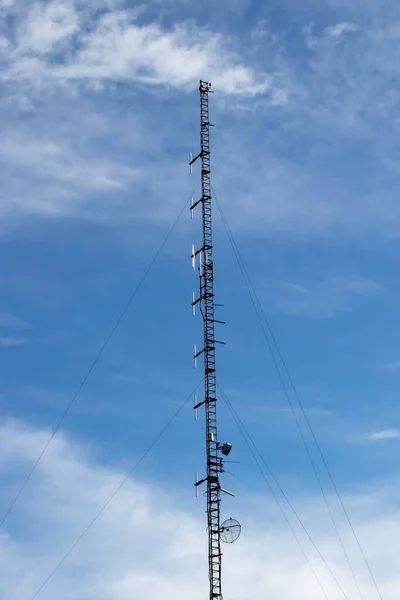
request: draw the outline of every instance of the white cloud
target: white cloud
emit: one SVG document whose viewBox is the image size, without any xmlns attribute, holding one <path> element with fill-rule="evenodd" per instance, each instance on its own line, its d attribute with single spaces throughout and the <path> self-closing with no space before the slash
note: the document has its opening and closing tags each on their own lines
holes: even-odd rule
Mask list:
<svg viewBox="0 0 400 600">
<path fill-rule="evenodd" d="M 389 440 L 400 439 L 400 430 L 396 429 L 386 429 L 388 430 L 384 430 L 370 433 L 366 435 L 366 438 L 372 441 L 382 441 Z"/>
<path fill-rule="evenodd" d="M 97 19 L 92 14 L 89 21 L 82 24 L 74 44 L 70 46 L 62 60 L 58 59 L 57 64 L 49 58 L 53 52 L 60 49 L 61 42 L 65 45 L 78 33 L 79 15 L 71 3 L 54 1 L 44 5 L 35 5 L 26 17 L 21 17 L 19 43 L 9 57 L 9 69 L 3 73 L 4 80 L 11 80 L 17 77 L 36 82 L 45 78 L 62 81 L 70 80 L 97 81 L 124 81 L 153 86 L 165 86 L 190 91 L 196 87 L 200 78 L 210 78 L 221 93 L 229 95 L 252 96 L 276 91 L 272 75 L 267 75 L 243 64 L 234 40 L 187 22 L 177 23 L 170 29 L 163 28 L 159 23 L 141 24 L 137 23 L 138 11 L 110 11 Z"/>
<path fill-rule="evenodd" d="M 207 594 L 206 535 L 202 502 L 194 500 L 184 508 L 182 493 L 139 482 L 138 475 L 124 487 L 39 595 L 39 600 L 66 599 L 104 600 L 127 599 L 148 600 L 150 586 L 152 600 L 186 600 L 188 593 L 193 600 L 199 600 Z M 0 536 L 0 597 L 24 600 L 32 596 L 124 477 L 124 473 L 93 463 L 86 449 L 60 436 L 54 441 Z M 234 501 L 243 526 L 243 535 L 234 546 L 224 546 L 224 579 L 226 596 L 233 600 L 266 596 L 274 600 L 320 600 L 321 592 L 295 543 L 282 524 L 268 496 L 252 497 L 248 495 Z M 348 498 L 347 502 L 364 548 L 377 578 L 385 600 L 397 599 L 400 546 L 397 530 L 400 523 L 400 514 L 396 503 L 390 505 L 391 491 L 384 492 Z M 5 422 L 0 429 L 0 477 L 2 481 L 2 511 L 11 499 L 20 481 L 46 442 L 48 433 L 27 428 L 16 422 Z M 326 526 L 320 507 L 313 498 L 301 498 L 297 495 L 296 505 L 317 538 L 319 547 L 350 596 L 353 588 L 338 547 Z M 337 600 L 342 596 L 305 540 L 307 551 L 312 557 L 314 567 L 330 598 Z M 366 600 L 373 600 L 375 592 L 350 539 L 344 538 L 349 543 Z"/>
<path fill-rule="evenodd" d="M 333 38 L 337 38 L 341 37 L 344 33 L 351 32 L 355 32 L 359 30 L 359 26 L 354 23 L 350 22 L 339 22 L 334 25 L 329 26 L 324 29 L 324 33 L 329 37 Z"/>
<path fill-rule="evenodd" d="M 176 22 L 172 27 L 164 27 L 160 21 L 146 22 L 146 10 L 121 10 L 112 1 L 99 12 L 76 3 L 56 0 L 15 11 L 15 32 L 9 30 L 9 39 L 4 38 L 4 67 L 0 75 L 4 84 L 3 106 L 10 118 L 4 118 L 0 155 L 2 177 L 0 207 L 3 229 L 26 214 L 51 217 L 65 215 L 96 219 L 126 219 L 126 211 L 161 219 L 175 211 L 173 198 L 179 198 L 178 172 L 182 173 L 175 151 L 165 153 L 166 136 L 175 144 L 178 136 L 172 122 L 179 110 L 173 111 L 169 121 L 155 126 L 143 103 L 135 97 L 144 90 L 194 91 L 200 77 L 211 78 L 219 98 L 236 96 L 247 102 L 246 98 L 265 93 L 271 105 L 277 106 L 288 102 L 285 91 L 272 74 L 268 75 L 245 64 L 240 55 L 240 42 L 235 38 L 213 32 L 192 22 Z M 162 161 L 150 153 L 152 146 L 163 157 Z M 169 202 L 155 202 L 167 194 L 171 197 Z M 127 83 L 120 95 L 116 84 Z M 100 127 L 89 124 L 96 116 Z M 116 100 L 112 107 L 108 104 L 113 94 Z M 154 167 L 157 161 L 157 177 L 154 177 Z M 128 186 L 132 194 L 127 202 Z M 137 115 L 135 122 L 127 115 Z M 107 151 L 111 141 L 114 150 Z"/>
<path fill-rule="evenodd" d="M 79 18 L 72 2 L 66 2 L 62 0 L 46 3 L 37 3 L 32 6 L 28 13 L 27 17 L 23 20 L 18 29 L 18 52 L 23 53 L 35 53 L 44 54 L 58 48 L 63 41 L 67 40 L 77 32 L 79 27 Z"/>
<path fill-rule="evenodd" d="M 177 92 L 196 90 L 199 77 L 211 77 L 216 92 L 212 109 L 218 125 L 219 109 L 250 107 L 258 117 L 257 129 L 249 122 L 249 132 L 236 130 L 235 118 L 229 122 L 230 135 L 218 129 L 218 146 L 225 148 L 216 159 L 221 185 L 226 186 L 232 225 L 250 231 L 316 235 L 335 229 L 351 233 L 387 234 L 397 231 L 400 215 L 396 195 L 399 164 L 396 138 L 398 95 L 392 84 L 397 68 L 392 59 L 398 39 L 396 27 L 360 24 L 360 35 L 344 35 L 358 26 L 344 18 L 314 35 L 309 30 L 308 43 L 315 48 L 308 63 L 292 68 L 288 51 L 284 61 L 280 52 L 282 38 L 275 44 L 266 41 L 263 50 L 269 66 L 266 72 L 242 57 L 252 54 L 234 37 L 217 33 L 187 21 L 164 27 L 161 20 L 149 22 L 147 12 L 110 9 L 96 13 L 79 6 L 56 1 L 34 6 L 31 10 L 17 12 L 17 46 L 11 34 L 4 54 L 9 64 L 3 71 L 5 93 L 2 100 L 18 122 L 3 135 L 0 151 L 3 165 L 1 212 L 3 226 L 17 214 L 64 215 L 114 219 L 116 203 L 121 209 L 120 214 L 131 209 L 123 193 L 140 178 L 144 186 L 131 186 L 135 199 L 144 194 L 149 200 L 141 205 L 141 213 L 159 219 L 174 212 L 173 200 L 167 203 L 155 199 L 178 196 L 177 181 L 183 181 L 181 165 L 188 150 L 192 149 L 196 133 L 189 140 L 190 122 L 182 120 L 182 128 L 176 127 L 180 114 L 186 116 L 193 99 L 182 101 Z M 122 134 L 113 130 L 125 122 L 128 112 L 135 113 L 143 123 L 140 140 L 133 127 L 132 139 L 117 146 Z M 90 115 L 98 111 L 110 125 L 101 142 L 82 117 L 78 123 L 74 114 Z M 27 127 L 19 134 L 20 124 L 34 118 L 44 98 L 48 99 L 48 116 L 43 111 L 30 132 Z M 153 125 L 151 112 L 164 111 L 163 100 L 175 97 L 168 107 L 169 119 Z M 159 105 L 148 110 L 141 92 L 145 89 L 152 99 L 162 96 Z M 150 136 L 158 137 L 154 154 L 148 153 Z M 56 117 L 64 127 L 52 120 L 55 105 L 65 106 Z M 112 192 L 112 204 L 93 196 Z M 102 158 L 98 156 L 111 140 L 114 149 Z M 363 140 L 363 153 L 347 146 Z M 22 171 L 26 169 L 27 185 L 22 187 Z M 269 135 L 261 135 L 264 124 Z M 89 96 L 94 104 L 84 105 Z M 366 164 L 356 164 L 360 156 Z M 299 149 L 305 142 L 308 150 Z M 107 217 L 105 207 L 112 208 Z"/>
<path fill-rule="evenodd" d="M 303 27 L 302 31 L 307 48 L 312 51 L 317 51 L 324 47 L 324 42 L 326 50 L 326 43 L 332 43 L 332 41 L 337 40 L 342 37 L 346 33 L 353 33 L 359 31 L 360 27 L 354 23 L 347 21 L 342 21 L 326 27 L 319 33 L 314 33 L 314 25 L 311 23 Z"/>
</svg>

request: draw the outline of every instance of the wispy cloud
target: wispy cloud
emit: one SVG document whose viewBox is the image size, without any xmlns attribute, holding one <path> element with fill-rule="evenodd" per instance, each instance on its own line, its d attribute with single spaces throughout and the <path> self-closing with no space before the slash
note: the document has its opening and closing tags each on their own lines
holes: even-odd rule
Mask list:
<svg viewBox="0 0 400 600">
<path fill-rule="evenodd" d="M 269 291 L 269 297 L 267 301 L 268 310 L 299 316 L 305 316 L 315 318 L 329 318 L 338 313 L 352 310 L 354 304 L 364 298 L 372 298 L 383 293 L 383 286 L 375 281 L 359 277 L 328 277 L 308 283 L 281 282 L 274 286 L 275 290 L 273 297 Z"/>
<path fill-rule="evenodd" d="M 3 228 L 29 214 L 44 217 L 78 217 L 125 221 L 129 215 L 149 217 L 162 220 L 181 198 L 183 132 L 175 126 L 181 107 L 178 101 L 170 110 L 168 120 L 162 114 L 164 108 L 153 99 L 159 93 L 162 97 L 196 90 L 200 78 L 209 77 L 218 91 L 219 106 L 223 106 L 222 98 L 238 97 L 245 103 L 259 95 L 268 98 L 274 106 L 285 102 L 284 93 L 273 72 L 267 73 L 249 64 L 242 57 L 240 38 L 215 32 L 192 21 L 175 21 L 174 25 L 165 25 L 145 8 L 121 10 L 123 3 L 104 2 L 98 12 L 77 2 L 55 0 L 26 6 L 17 4 L 9 9 L 13 17 L 3 29 L 2 77 L 5 92 L 0 100 L 8 117 L 4 119 L 0 155 L 2 178 L 0 204 Z"/>
<path fill-rule="evenodd" d="M 17 336 L 0 336 L 0 347 L 14 347 L 23 346 L 29 344 L 43 342 L 44 340 L 40 338 L 21 337 Z"/>
<path fill-rule="evenodd" d="M 101 10 L 83 9 L 81 2 L 55 0 L 26 6 L 19 3 L 9 8 L 13 16 L 1 36 L 4 92 L 1 101 L 12 119 L 5 118 L 2 148 L 1 216 L 3 224 L 24 214 L 46 216 L 78 216 L 115 219 L 117 214 L 124 220 L 127 212 L 160 218 L 171 212 L 172 201 L 165 203 L 166 194 L 176 197 L 186 151 L 192 148 L 191 126 L 183 118 L 181 129 L 175 126 L 184 113 L 181 92 L 195 92 L 200 77 L 211 78 L 216 92 L 213 110 L 216 117 L 230 110 L 247 108 L 248 120 L 244 128 L 232 117 L 219 131 L 219 171 L 226 186 L 233 226 L 249 230 L 313 236 L 332 230 L 342 230 L 349 234 L 371 232 L 377 235 L 396 232 L 400 217 L 396 194 L 399 169 L 397 109 L 400 96 L 391 82 L 400 73 L 393 59 L 400 39 L 395 19 L 365 20 L 359 5 L 360 18 L 346 14 L 319 28 L 308 28 L 294 55 L 278 30 L 272 40 L 262 35 L 256 44 L 263 60 L 255 60 L 243 37 L 200 25 L 195 20 L 165 19 L 148 6 L 128 11 L 125 3 L 102 2 Z M 97 116 L 102 122 L 102 136 L 87 121 Z M 168 119 L 153 119 L 156 113 L 168 110 Z M 136 122 L 128 121 L 128 113 L 137 117 Z M 265 124 L 269 135 L 260 135 Z M 133 190 L 128 202 L 125 190 Z"/>
<path fill-rule="evenodd" d="M 19 317 L 10 313 L 0 311 L 0 329 L 19 329 L 17 330 L 29 328 L 29 324 L 25 321 Z"/>
<path fill-rule="evenodd" d="M 9 162 L 29 170 L 40 178 L 67 183 L 79 189 L 106 190 L 113 190 L 123 187 L 134 178 L 136 173 L 134 168 L 92 156 L 85 159 L 82 154 L 78 155 L 72 149 L 50 140 L 42 140 L 16 134 L 3 139 L 0 144 L 0 157 L 6 158 Z"/>
<path fill-rule="evenodd" d="M 0 346 L 5 347 L 14 347 L 24 345 L 30 342 L 29 338 L 10 336 L 0 336 Z"/>
<path fill-rule="evenodd" d="M 393 361 L 395 362 L 390 362 L 386 364 L 381 366 L 380 369 L 381 370 L 395 371 L 400 370 L 400 361 Z"/>
<path fill-rule="evenodd" d="M 339 38 L 345 33 L 359 31 L 359 26 L 354 23 L 348 22 L 339 22 L 335 24 L 330 26 L 329 26 L 324 29 L 323 33 L 329 37 L 334 38 Z"/>
<path fill-rule="evenodd" d="M 23 346 L 29 344 L 40 343 L 45 341 L 44 338 L 40 338 L 32 336 L 28 336 L 26 330 L 30 330 L 30 324 L 18 317 L 10 313 L 0 311 L 0 347 L 9 348 Z"/>
<path fill-rule="evenodd" d="M 342 21 L 316 32 L 312 27 L 305 28 L 305 39 L 309 48 L 313 50 L 308 67 L 304 74 L 308 92 L 304 92 L 303 97 L 308 108 L 321 127 L 337 127 L 337 133 L 350 135 L 356 139 L 371 140 L 384 142 L 384 137 L 388 136 L 387 143 L 393 144 L 395 132 L 391 128 L 391 123 L 395 115 L 398 94 L 391 85 L 391 74 L 398 71 L 398 67 L 391 58 L 394 48 L 399 43 L 399 25 L 389 21 L 368 20 L 361 25 L 354 22 Z M 364 22 L 364 16 L 361 10 L 359 19 Z"/>
<path fill-rule="evenodd" d="M 190 91 L 198 85 L 198 80 L 207 74 L 223 94 L 251 96 L 267 93 L 275 88 L 272 75 L 258 72 L 243 63 L 233 41 L 223 36 L 189 22 L 176 23 L 171 29 L 163 28 L 157 21 L 149 24 L 138 22 L 143 10 L 111 10 L 98 17 L 89 12 L 90 19 L 85 21 L 85 12 L 78 13 L 73 2 L 54 1 L 43 5 L 37 3 L 27 13 L 23 12 L 17 25 L 17 40 L 8 53 L 8 69 L 3 70 L 3 80 L 22 79 L 37 83 L 44 78 L 61 82 L 76 80 L 99 82 L 106 81 L 129 81 L 151 86 L 161 85 Z M 54 61 L 52 54 L 64 51 L 66 55 Z"/>
<path fill-rule="evenodd" d="M 375 432 L 370 433 L 365 436 L 365 438 L 371 441 L 382 441 L 400 439 L 400 429 L 385 429 L 387 430 L 383 430 Z"/>
</svg>

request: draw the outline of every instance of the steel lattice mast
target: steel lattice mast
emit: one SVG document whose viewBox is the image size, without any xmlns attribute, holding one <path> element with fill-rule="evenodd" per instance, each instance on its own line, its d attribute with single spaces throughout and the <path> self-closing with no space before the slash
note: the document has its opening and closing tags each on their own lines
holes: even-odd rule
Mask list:
<svg viewBox="0 0 400 600">
<path fill-rule="evenodd" d="M 192 267 L 198 265 L 200 280 L 200 295 L 196 300 L 193 296 L 193 313 L 198 303 L 203 318 L 204 326 L 204 347 L 198 353 L 195 346 L 194 358 L 195 364 L 200 355 L 204 354 L 204 370 L 205 396 L 203 401 L 199 403 L 195 400 L 195 410 L 205 404 L 207 477 L 200 481 L 196 480 L 196 487 L 203 483 L 207 483 L 208 558 L 209 570 L 210 600 L 222 600 L 221 581 L 221 564 L 222 560 L 221 543 L 221 521 L 220 517 L 221 491 L 233 495 L 220 487 L 219 475 L 223 472 L 223 455 L 229 455 L 231 444 L 223 444 L 218 443 L 216 377 L 216 344 L 220 343 L 215 338 L 215 323 L 223 323 L 215 319 L 214 271 L 212 225 L 212 202 L 210 137 L 209 98 L 211 84 L 200 80 L 200 153 L 189 162 L 190 168 L 197 159 L 201 158 L 201 173 L 202 197 L 191 206 L 191 210 L 201 203 L 202 214 L 203 245 L 197 252 L 192 246 Z"/>
</svg>

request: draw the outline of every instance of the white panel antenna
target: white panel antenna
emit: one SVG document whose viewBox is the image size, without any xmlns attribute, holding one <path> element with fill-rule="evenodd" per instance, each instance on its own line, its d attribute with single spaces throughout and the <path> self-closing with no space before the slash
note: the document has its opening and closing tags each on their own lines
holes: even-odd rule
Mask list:
<svg viewBox="0 0 400 600">
<path fill-rule="evenodd" d="M 191 255 L 192 265 L 193 270 L 195 270 L 195 248 L 193 244 L 192 246 L 192 251 Z"/>
</svg>

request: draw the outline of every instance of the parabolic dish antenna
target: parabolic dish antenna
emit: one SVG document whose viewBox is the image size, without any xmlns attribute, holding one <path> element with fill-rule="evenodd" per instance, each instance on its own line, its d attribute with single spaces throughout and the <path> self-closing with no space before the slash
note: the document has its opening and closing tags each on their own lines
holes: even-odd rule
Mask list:
<svg viewBox="0 0 400 600">
<path fill-rule="evenodd" d="M 241 525 L 237 520 L 230 518 L 223 522 L 221 526 L 220 532 L 221 540 L 226 543 L 232 543 L 236 541 L 239 537 L 241 532 Z"/>
</svg>

